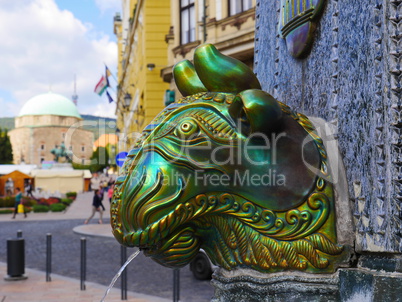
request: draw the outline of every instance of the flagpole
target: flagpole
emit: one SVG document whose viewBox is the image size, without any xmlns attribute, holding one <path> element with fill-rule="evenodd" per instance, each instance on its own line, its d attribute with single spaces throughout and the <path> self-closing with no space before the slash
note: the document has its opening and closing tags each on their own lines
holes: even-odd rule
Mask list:
<svg viewBox="0 0 402 302">
<path fill-rule="evenodd" d="M 108 69 L 111 75 L 118 84 L 118 81 L 114 74 L 112 73 L 105 63 L 104 62 L 105 68 L 107 68 Z"/>
<path fill-rule="evenodd" d="M 104 63 L 105 67 L 110 73 L 110 74 L 116 82 L 117 84 L 118 82 L 118 81 L 114 74 L 113 74 L 107 66 L 105 62 Z M 112 98 L 112 102 L 116 103 L 116 107 L 121 111 L 122 111 L 122 109 L 118 107 L 119 103 L 119 102 L 116 101 L 118 100 L 113 100 Z M 109 85 L 106 87 L 109 88 L 116 93 L 116 97 L 118 97 L 117 93 L 115 89 Z M 122 89 L 121 89 L 123 93 L 127 93 Z M 111 103 L 110 100 L 109 103 Z M 107 78 L 107 73 L 106 76 Z M 107 93 L 107 88 L 106 91 Z"/>
<path fill-rule="evenodd" d="M 114 92 L 116 93 L 116 91 L 112 86 L 108 86 L 108 88 L 109 88 Z"/>
</svg>

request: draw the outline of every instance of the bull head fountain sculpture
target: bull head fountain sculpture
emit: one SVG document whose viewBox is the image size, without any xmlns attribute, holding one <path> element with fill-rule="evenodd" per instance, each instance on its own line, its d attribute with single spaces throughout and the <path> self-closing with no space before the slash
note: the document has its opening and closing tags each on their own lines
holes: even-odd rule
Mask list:
<svg viewBox="0 0 402 302">
<path fill-rule="evenodd" d="M 122 244 L 129 247 L 139 247 L 145 254 L 164 266 L 176 268 L 186 265 L 195 257 L 199 249 L 203 248 L 214 263 L 228 270 L 238 267 L 250 268 L 263 272 L 275 272 L 287 270 L 300 270 L 308 272 L 331 272 L 344 247 L 337 244 L 335 223 L 334 196 L 326 151 L 322 142 L 308 118 L 302 114 L 297 113 L 262 90 L 256 77 L 246 65 L 217 51 L 213 45 L 206 44 L 197 48 L 194 55 L 194 65 L 188 61 L 179 62 L 174 69 L 174 77 L 178 88 L 184 97 L 167 107 L 147 126 L 129 154 L 117 180 L 111 210 L 111 222 L 114 236 Z"/>
</svg>

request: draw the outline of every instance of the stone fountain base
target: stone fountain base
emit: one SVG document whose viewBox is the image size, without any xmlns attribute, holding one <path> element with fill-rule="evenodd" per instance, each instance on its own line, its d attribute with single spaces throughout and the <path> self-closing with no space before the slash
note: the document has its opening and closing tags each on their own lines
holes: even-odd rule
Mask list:
<svg viewBox="0 0 402 302">
<path fill-rule="evenodd" d="M 267 274 L 263 274 L 252 270 L 242 269 L 231 271 L 220 269 L 214 273 L 212 283 L 215 288 L 215 297 L 210 301 L 215 302 L 226 302 L 230 301 L 243 302 L 294 301 L 339 301 L 339 273 L 329 274 L 311 274 L 294 272 L 290 272 Z"/>
<path fill-rule="evenodd" d="M 390 256 L 378 254 L 372 255 L 360 255 L 355 268 L 339 268 L 335 274 L 310 274 L 298 272 L 291 272 L 264 274 L 252 270 L 242 269 L 231 271 L 220 269 L 214 272 L 212 283 L 215 288 L 215 297 L 210 301 L 215 302 L 286 302 L 298 302 L 302 301 L 317 302 L 338 301 L 353 302 L 374 301 L 389 302 L 402 301 L 402 297 L 400 291 L 402 287 L 402 258 L 398 255 Z"/>
</svg>

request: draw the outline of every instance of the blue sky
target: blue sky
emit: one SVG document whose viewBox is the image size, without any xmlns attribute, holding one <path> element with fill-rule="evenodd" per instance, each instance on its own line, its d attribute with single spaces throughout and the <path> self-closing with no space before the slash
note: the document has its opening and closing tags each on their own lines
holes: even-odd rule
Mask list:
<svg viewBox="0 0 402 302">
<path fill-rule="evenodd" d="M 113 18 L 116 12 L 121 12 L 121 0 L 104 1 L 86 0 L 56 0 L 58 7 L 63 10 L 67 10 L 72 12 L 76 18 L 80 20 L 84 23 L 92 24 L 96 31 L 104 33 L 110 36 L 112 40 L 116 41 L 113 31 Z"/>
<path fill-rule="evenodd" d="M 115 103 L 109 104 L 105 96 L 100 97 L 92 91 L 104 72 L 104 62 L 112 72 L 116 74 L 117 58 L 117 49 L 116 38 L 113 33 L 113 18 L 116 12 L 121 12 L 121 0 L 20 0 L 16 1 L 0 0 L 0 39 L 2 43 L 0 51 L 0 116 L 16 116 L 25 102 L 33 96 L 50 90 L 70 98 L 73 92 L 75 74 L 77 79 L 78 109 L 80 113 L 114 117 Z M 111 85 L 117 84 L 111 79 Z"/>
</svg>

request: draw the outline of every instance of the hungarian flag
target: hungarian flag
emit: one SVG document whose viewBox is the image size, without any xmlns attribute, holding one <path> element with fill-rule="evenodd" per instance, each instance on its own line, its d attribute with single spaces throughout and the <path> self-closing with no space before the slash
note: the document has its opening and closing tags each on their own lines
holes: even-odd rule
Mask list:
<svg viewBox="0 0 402 302">
<path fill-rule="evenodd" d="M 102 76 L 100 80 L 97 84 L 94 90 L 95 92 L 96 93 L 101 96 L 107 88 L 109 85 L 107 78 L 104 76 Z"/>
</svg>

